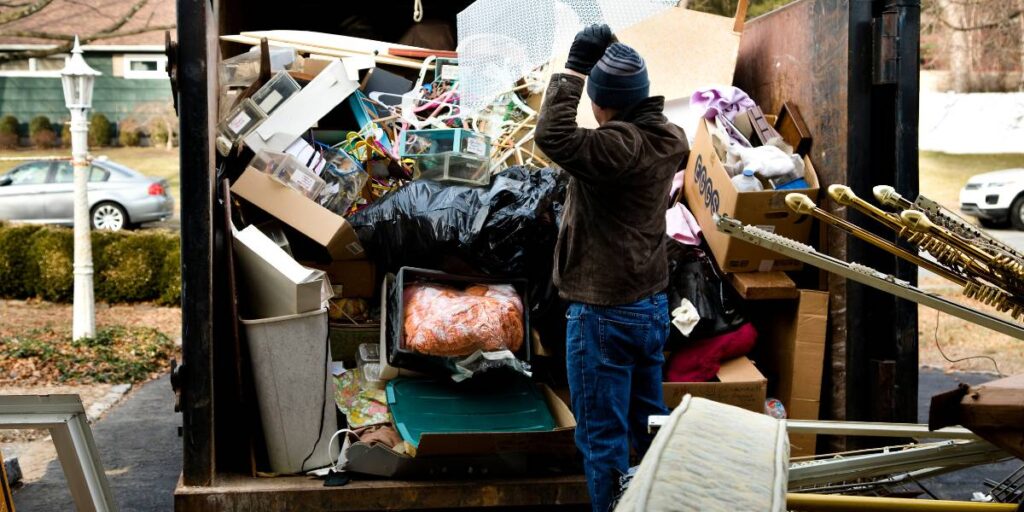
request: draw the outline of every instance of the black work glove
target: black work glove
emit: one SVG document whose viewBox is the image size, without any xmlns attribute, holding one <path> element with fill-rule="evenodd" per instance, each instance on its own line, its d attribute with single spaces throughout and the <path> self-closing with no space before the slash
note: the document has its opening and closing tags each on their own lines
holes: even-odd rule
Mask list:
<svg viewBox="0 0 1024 512">
<path fill-rule="evenodd" d="M 600 25 L 595 24 L 581 30 L 576 36 L 571 46 L 567 62 L 565 68 L 587 75 L 601 58 L 609 45 L 618 41 L 608 25 L 604 24 Z"/>
</svg>

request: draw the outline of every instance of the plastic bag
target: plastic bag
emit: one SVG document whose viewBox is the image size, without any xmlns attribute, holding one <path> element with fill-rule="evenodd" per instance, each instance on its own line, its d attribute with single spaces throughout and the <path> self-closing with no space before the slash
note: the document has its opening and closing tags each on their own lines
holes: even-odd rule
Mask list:
<svg viewBox="0 0 1024 512">
<path fill-rule="evenodd" d="M 504 350 L 517 351 L 524 339 L 523 304 L 511 285 L 473 285 L 463 291 L 437 284 L 413 284 L 403 290 L 405 347 L 429 355 L 450 356 L 468 356 L 479 350 L 488 351 Z"/>
<path fill-rule="evenodd" d="M 741 311 L 742 301 L 730 285 L 724 283 L 713 262 L 702 248 L 681 244 L 673 241 L 669 243 L 669 261 L 670 279 L 668 293 L 670 310 L 678 306 L 684 298 L 689 300 L 698 312 L 700 319 L 689 336 L 684 336 L 676 329 L 672 327 L 669 339 L 669 346 L 677 346 L 687 340 L 701 340 L 738 329 L 746 320 Z"/>
<path fill-rule="evenodd" d="M 396 272 L 402 266 L 424 267 L 465 274 L 470 271 L 496 277 L 526 278 L 532 287 L 528 295 L 534 312 L 546 310 L 556 298 L 551 282 L 553 255 L 568 179 L 561 171 L 549 168 L 533 171 L 523 167 L 513 167 L 496 174 L 488 188 L 445 184 L 428 180 L 413 181 L 347 219 L 356 231 L 364 248 L 385 272 Z"/>
</svg>

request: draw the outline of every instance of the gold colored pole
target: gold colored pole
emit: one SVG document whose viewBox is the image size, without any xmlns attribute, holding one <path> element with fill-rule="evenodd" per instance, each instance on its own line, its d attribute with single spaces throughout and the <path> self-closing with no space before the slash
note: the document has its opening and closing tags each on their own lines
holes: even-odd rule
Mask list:
<svg viewBox="0 0 1024 512">
<path fill-rule="evenodd" d="M 865 201 L 857 196 L 850 187 L 838 184 L 833 184 L 828 187 L 828 193 L 831 198 L 838 203 L 845 206 L 850 206 L 890 228 L 897 232 L 904 227 L 899 218 L 894 215 L 884 211 Z"/>
<path fill-rule="evenodd" d="M 806 195 L 797 193 L 791 193 L 786 196 L 786 204 L 794 211 L 801 214 L 808 214 L 821 221 L 848 233 L 887 252 L 924 268 L 953 282 L 962 287 L 967 285 L 969 280 L 956 274 L 944 267 L 905 250 L 872 233 L 861 228 L 843 219 L 836 217 L 821 209 Z"/>
<path fill-rule="evenodd" d="M 928 512 L 1014 512 L 1018 510 L 1017 504 L 968 502 L 943 500 L 934 500 L 903 498 L 875 497 L 816 494 L 787 493 L 787 509 L 791 511 L 813 512 L 822 511 L 837 511 L 859 512 L 863 511 Z"/>
</svg>

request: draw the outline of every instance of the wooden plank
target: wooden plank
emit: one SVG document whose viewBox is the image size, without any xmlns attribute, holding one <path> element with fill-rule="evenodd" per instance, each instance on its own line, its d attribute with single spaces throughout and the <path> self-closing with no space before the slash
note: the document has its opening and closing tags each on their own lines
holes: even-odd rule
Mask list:
<svg viewBox="0 0 1024 512">
<path fill-rule="evenodd" d="M 396 57 L 385 54 L 375 54 L 336 48 L 314 44 L 304 41 L 285 40 L 267 37 L 275 46 L 288 46 L 300 51 L 335 57 L 370 56 L 376 63 L 403 67 L 413 69 L 420 69 L 423 61 L 401 57 Z M 240 35 L 226 35 L 219 37 L 223 41 L 239 43 L 255 46 L 259 44 L 260 39 L 246 33 Z"/>
<path fill-rule="evenodd" d="M 970 429 L 981 428 L 997 428 L 1018 427 L 1018 431 L 1024 432 L 1024 374 L 1022 374 L 973 387 L 963 396 L 960 402 L 959 420 L 962 425 Z"/>
<path fill-rule="evenodd" d="M 536 509 L 579 506 L 590 502 L 583 475 L 468 480 L 418 481 L 383 480 L 355 480 L 342 487 L 323 487 L 323 481 L 301 476 L 270 478 L 252 478 L 235 475 L 222 475 L 212 487 L 189 487 L 179 483 L 175 491 L 175 509 L 202 512 L 229 510 L 245 510 L 255 512 L 279 512 L 301 510 L 310 512 L 473 508 L 484 507 L 529 507 Z"/>
<path fill-rule="evenodd" d="M 799 292 L 794 281 L 781 271 L 773 271 L 771 272 L 756 272 L 728 274 L 729 281 L 743 299 L 750 300 L 793 299 L 799 297 Z"/>
</svg>

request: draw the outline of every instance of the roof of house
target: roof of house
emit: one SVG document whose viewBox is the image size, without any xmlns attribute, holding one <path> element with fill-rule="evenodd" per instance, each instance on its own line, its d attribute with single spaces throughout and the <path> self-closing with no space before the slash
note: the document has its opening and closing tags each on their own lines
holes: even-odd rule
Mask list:
<svg viewBox="0 0 1024 512">
<path fill-rule="evenodd" d="M 19 37 L 14 33 L 30 31 L 86 37 L 106 30 L 126 15 L 139 0 L 53 0 L 50 4 L 33 14 L 0 26 L 0 45 L 44 45 L 61 44 L 60 40 L 26 37 Z M 149 0 L 128 21 L 114 32 L 133 32 L 149 28 L 176 24 L 175 0 Z M 97 39 L 86 43 L 93 45 L 164 45 L 164 30 L 152 30 L 145 32 L 110 38 Z"/>
</svg>

